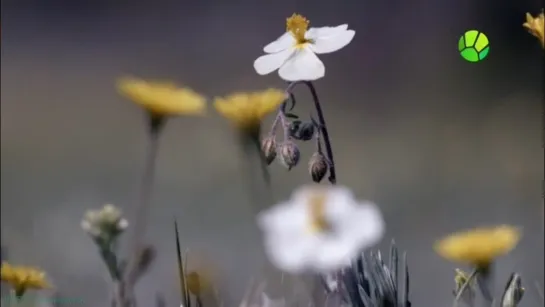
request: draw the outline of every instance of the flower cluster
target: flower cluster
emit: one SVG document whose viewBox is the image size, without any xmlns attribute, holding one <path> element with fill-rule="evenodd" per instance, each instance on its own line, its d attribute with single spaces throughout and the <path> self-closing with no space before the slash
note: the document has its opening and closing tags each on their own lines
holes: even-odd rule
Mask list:
<svg viewBox="0 0 545 307">
<path fill-rule="evenodd" d="M 81 224 L 82 229 L 93 239 L 99 250 L 102 259 L 106 265 L 111 277 L 115 280 L 119 280 L 121 277 L 121 267 L 119 259 L 116 252 L 117 240 L 119 236 L 128 226 L 128 221 L 122 217 L 121 210 L 110 204 L 105 204 L 102 209 L 94 210 L 90 210 L 86 212 L 82 221 Z"/>
<path fill-rule="evenodd" d="M 122 217 L 121 210 L 110 204 L 106 204 L 104 207 L 98 210 L 90 210 L 86 212 L 82 221 L 81 224 L 82 229 L 90 235 L 100 246 L 109 246 L 128 226 L 128 221 Z"/>
</svg>

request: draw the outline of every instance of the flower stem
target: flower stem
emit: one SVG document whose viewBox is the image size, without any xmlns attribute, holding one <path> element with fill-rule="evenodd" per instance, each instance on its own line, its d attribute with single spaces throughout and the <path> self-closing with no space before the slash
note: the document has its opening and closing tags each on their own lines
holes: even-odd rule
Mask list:
<svg viewBox="0 0 545 307">
<path fill-rule="evenodd" d="M 461 298 L 463 294 L 469 286 L 474 278 L 475 278 L 480 271 L 479 268 L 475 268 L 465 282 L 460 288 L 455 298 L 453 303 L 453 307 L 457 307 L 458 305 L 458 303 Z"/>
<path fill-rule="evenodd" d="M 126 287 L 132 287 L 134 272 L 138 265 L 140 251 L 142 247 L 142 240 L 146 232 L 146 219 L 148 215 L 154 181 L 157 157 L 159 145 L 159 137 L 166 121 L 165 117 L 152 114 L 147 114 L 149 117 L 149 142 L 146 155 L 144 167 L 144 171 L 137 201 L 133 230 L 130 239 L 129 244 L 131 255 L 123 277 L 123 281 Z M 124 289 L 126 294 L 129 289 Z"/>
<path fill-rule="evenodd" d="M 255 160 L 255 156 L 257 155 L 257 163 L 259 163 L 262 178 L 267 192 L 270 192 L 270 175 L 264 154 L 261 148 L 260 142 L 258 137 L 247 138 L 242 135 L 244 144 L 243 146 L 244 168 L 246 168 L 245 172 L 247 173 L 246 178 L 248 187 L 250 191 L 250 200 L 252 209 L 258 208 L 262 209 L 261 203 L 263 194 L 259 185 L 259 180 L 255 180 L 254 175 L 254 169 L 253 164 Z"/>
</svg>

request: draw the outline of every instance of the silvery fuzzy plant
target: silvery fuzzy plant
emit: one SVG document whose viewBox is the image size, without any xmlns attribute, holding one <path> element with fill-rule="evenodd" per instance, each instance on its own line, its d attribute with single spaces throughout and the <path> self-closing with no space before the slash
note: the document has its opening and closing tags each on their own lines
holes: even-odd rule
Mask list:
<svg viewBox="0 0 545 307">
<path fill-rule="evenodd" d="M 411 307 L 411 303 L 409 299 L 409 274 L 406 253 L 403 253 L 402 258 L 400 263 L 398 250 L 393 240 L 390 246 L 389 258 L 387 263 L 384 262 L 382 255 L 380 251 L 373 251 L 363 254 L 356 260 L 352 266 L 341 271 L 337 283 L 327 283 L 325 286 L 328 291 L 340 293 L 342 299 L 347 306 L 362 307 Z"/>
<path fill-rule="evenodd" d="M 136 283 L 146 272 L 155 258 L 155 250 L 150 246 L 145 247 L 136 255 L 137 261 L 132 271 L 127 271 L 127 261 L 118 256 L 118 240 L 120 236 L 128 226 L 128 221 L 122 217 L 120 210 L 113 206 L 108 204 L 101 209 L 87 211 L 81 223 L 82 228 L 93 240 L 97 247 L 101 257 L 113 282 L 113 292 L 112 307 L 122 307 L 135 306 L 135 300 L 132 296 L 133 291 L 127 293 L 125 289 L 133 289 Z M 163 302 L 159 298 L 157 302 Z"/>
</svg>

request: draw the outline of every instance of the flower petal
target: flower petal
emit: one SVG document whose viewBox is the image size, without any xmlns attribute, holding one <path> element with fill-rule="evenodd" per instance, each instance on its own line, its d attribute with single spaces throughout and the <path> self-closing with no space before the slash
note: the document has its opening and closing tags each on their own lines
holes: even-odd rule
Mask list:
<svg viewBox="0 0 545 307">
<path fill-rule="evenodd" d="M 280 52 L 264 55 L 260 57 L 254 61 L 254 68 L 259 75 L 265 75 L 270 73 L 276 70 L 282 66 L 291 55 L 295 52 L 295 48 L 289 48 Z"/>
<path fill-rule="evenodd" d="M 271 236 L 265 238 L 265 250 L 271 263 L 279 269 L 287 272 L 296 274 L 305 271 L 309 262 L 317 251 L 317 247 L 321 244 L 321 240 L 314 236 L 304 236 L 300 234 L 293 233 L 291 237 L 281 237 Z"/>
<path fill-rule="evenodd" d="M 359 248 L 364 249 L 372 246 L 376 244 L 381 240 L 385 230 L 385 223 L 380 209 L 374 204 L 370 202 L 362 202 L 354 207 L 348 215 L 348 212 L 342 220 L 338 220 L 335 226 L 340 236 L 341 236 L 346 240 L 352 240 Z"/>
<path fill-rule="evenodd" d="M 295 45 L 296 41 L 292 34 L 290 32 L 286 32 L 276 40 L 270 43 L 264 47 L 263 51 L 266 53 L 276 53 L 287 49 Z"/>
<path fill-rule="evenodd" d="M 321 37 L 316 38 L 310 47 L 312 51 L 318 54 L 330 53 L 341 49 L 350 43 L 354 37 L 356 31 L 352 30 L 345 30 L 347 31 L 338 32 L 332 35 Z"/>
<path fill-rule="evenodd" d="M 308 46 L 296 50 L 279 69 L 279 76 L 286 81 L 313 81 L 322 78 L 325 74 L 325 69 L 324 65 L 318 57 L 317 57 Z"/>
<path fill-rule="evenodd" d="M 322 38 L 337 34 L 341 32 L 345 31 L 349 28 L 347 24 L 343 24 L 335 27 L 329 27 L 311 28 L 306 32 L 305 37 L 307 39 L 311 40 L 315 40 L 321 37 Z"/>
<path fill-rule="evenodd" d="M 320 272 L 326 273 L 338 270 L 344 267 L 349 266 L 351 262 L 357 255 L 359 251 L 359 247 L 355 241 L 350 238 L 336 237 L 330 237 L 328 238 L 323 238 L 312 256 L 310 265 L 316 270 Z"/>
</svg>

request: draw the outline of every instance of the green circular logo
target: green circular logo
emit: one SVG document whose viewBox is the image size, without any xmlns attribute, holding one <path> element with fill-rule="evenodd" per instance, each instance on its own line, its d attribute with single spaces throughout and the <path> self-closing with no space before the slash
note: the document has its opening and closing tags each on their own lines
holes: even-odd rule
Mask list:
<svg viewBox="0 0 545 307">
<path fill-rule="evenodd" d="M 469 30 L 464 33 L 460 38 L 458 44 L 458 49 L 461 55 L 466 61 L 473 62 L 477 62 L 481 61 L 485 59 L 489 53 L 490 48 L 489 44 L 489 40 L 485 34 L 477 30 Z"/>
</svg>

